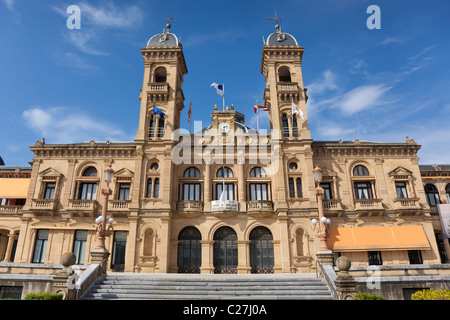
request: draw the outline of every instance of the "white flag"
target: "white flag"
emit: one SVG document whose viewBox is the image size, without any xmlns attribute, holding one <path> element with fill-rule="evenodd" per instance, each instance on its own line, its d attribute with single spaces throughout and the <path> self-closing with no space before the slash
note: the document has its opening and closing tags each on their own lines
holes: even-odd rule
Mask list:
<svg viewBox="0 0 450 320">
<path fill-rule="evenodd" d="M 299 107 L 294 104 L 292 100 L 292 114 L 296 114 L 295 113 L 299 114 L 299 115 L 304 121 L 304 114 Z"/>
<path fill-rule="evenodd" d="M 223 85 L 220 85 L 216 83 L 212 83 L 211 86 L 212 87 L 213 85 L 216 89 L 217 91 L 217 95 L 218 94 L 222 96 L 224 96 L 224 94 Z"/>
</svg>

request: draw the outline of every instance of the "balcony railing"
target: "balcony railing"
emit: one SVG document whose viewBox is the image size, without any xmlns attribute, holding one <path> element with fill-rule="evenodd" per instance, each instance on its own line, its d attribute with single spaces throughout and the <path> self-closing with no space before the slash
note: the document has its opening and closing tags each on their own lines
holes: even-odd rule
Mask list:
<svg viewBox="0 0 450 320">
<path fill-rule="evenodd" d="M 21 209 L 22 211 L 23 206 L 19 205 L 0 205 L 0 214 L 5 213 L 11 213 L 15 214 L 20 213 Z"/>
<path fill-rule="evenodd" d="M 127 211 L 131 202 L 131 200 L 110 200 L 109 203 L 108 210 L 119 211 Z"/>
<path fill-rule="evenodd" d="M 261 211 L 273 211 L 273 202 L 271 201 L 266 201 L 260 200 L 262 201 L 256 200 L 258 201 L 248 201 L 247 204 L 247 210 L 248 212 Z"/>
<path fill-rule="evenodd" d="M 394 199 L 394 209 L 399 210 L 403 210 L 420 209 L 419 200 L 418 198 L 396 198 L 398 199 Z"/>
<path fill-rule="evenodd" d="M 199 211 L 203 211 L 203 201 L 187 200 L 183 201 L 178 201 L 177 204 L 177 210 L 182 212 Z"/>
<path fill-rule="evenodd" d="M 298 84 L 297 82 L 278 82 L 277 84 L 277 88 L 279 92 L 282 91 L 287 91 L 292 92 L 290 91 L 298 92 L 299 89 Z"/>
<path fill-rule="evenodd" d="M 53 199 L 32 199 L 31 208 L 33 210 L 55 210 L 57 202 L 57 200 Z"/>
<path fill-rule="evenodd" d="M 73 200 L 69 200 L 69 208 L 73 210 L 77 210 L 88 211 L 92 212 L 97 211 L 98 202 L 95 200 L 87 200 L 71 199 Z"/>
<path fill-rule="evenodd" d="M 382 210 L 384 209 L 382 205 L 382 199 L 356 199 L 355 202 L 355 210 L 365 211 L 370 210 Z"/>
<path fill-rule="evenodd" d="M 323 200 L 323 206 L 324 210 L 329 211 L 342 210 L 342 208 L 341 201 L 337 199 L 329 199 L 327 200 Z"/>
</svg>

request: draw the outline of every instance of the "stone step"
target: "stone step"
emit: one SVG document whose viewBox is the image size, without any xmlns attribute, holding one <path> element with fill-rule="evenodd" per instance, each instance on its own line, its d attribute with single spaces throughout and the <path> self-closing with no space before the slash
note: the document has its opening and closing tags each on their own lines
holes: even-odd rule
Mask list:
<svg viewBox="0 0 450 320">
<path fill-rule="evenodd" d="M 206 300 L 213 299 L 268 299 L 272 300 L 283 299 L 313 299 L 317 300 L 332 299 L 330 292 L 322 279 L 318 279 L 310 275 L 279 274 L 263 275 L 193 275 L 171 274 L 117 274 L 100 277 L 83 296 L 83 300 L 105 299 L 110 300 L 133 300 L 162 299 L 184 300 L 189 299 L 202 299 Z"/>
</svg>

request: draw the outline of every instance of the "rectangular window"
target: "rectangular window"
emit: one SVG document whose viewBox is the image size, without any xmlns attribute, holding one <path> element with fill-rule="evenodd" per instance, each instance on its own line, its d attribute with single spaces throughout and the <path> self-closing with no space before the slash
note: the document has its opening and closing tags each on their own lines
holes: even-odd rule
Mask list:
<svg viewBox="0 0 450 320">
<path fill-rule="evenodd" d="M 423 263 L 420 250 L 408 250 L 408 255 L 410 263 L 411 264 L 423 264 Z"/>
<path fill-rule="evenodd" d="M 159 196 L 159 178 L 157 178 L 155 179 L 154 192 L 154 198 L 158 198 Z"/>
<path fill-rule="evenodd" d="M 291 198 L 295 198 L 295 191 L 294 178 L 289 178 L 289 197 Z"/>
<path fill-rule="evenodd" d="M 130 188 L 130 183 L 120 183 L 119 185 L 118 200 L 129 200 Z"/>
<path fill-rule="evenodd" d="M 370 182 L 355 182 L 354 185 L 355 191 L 355 195 L 356 199 L 373 199 L 372 189 L 371 184 Z"/>
<path fill-rule="evenodd" d="M 226 183 L 225 186 L 225 200 L 235 200 L 234 189 L 234 184 L 232 183 Z M 220 200 L 220 198 L 222 194 L 223 185 L 222 183 L 218 183 L 217 185 L 216 183 L 216 200 Z"/>
<path fill-rule="evenodd" d="M 95 200 L 96 196 L 97 184 L 95 183 L 86 183 L 82 182 L 84 183 L 80 183 L 78 198 L 80 200 Z"/>
<path fill-rule="evenodd" d="M 321 183 L 320 186 L 324 191 L 324 193 L 322 197 L 323 200 L 330 200 L 332 199 L 331 184 L 329 183 Z"/>
<path fill-rule="evenodd" d="M 151 198 L 152 194 L 152 178 L 148 178 L 147 183 L 147 189 L 146 198 Z"/>
<path fill-rule="evenodd" d="M 302 183 L 301 178 L 297 178 L 296 180 L 297 190 L 297 197 L 302 198 Z"/>
<path fill-rule="evenodd" d="M 368 259 L 369 265 L 382 265 L 381 251 L 368 251 Z"/>
<path fill-rule="evenodd" d="M 45 185 L 45 189 L 43 197 L 45 199 L 50 199 L 48 200 L 54 199 L 55 190 L 56 184 L 55 182 L 47 182 Z"/>
<path fill-rule="evenodd" d="M 201 185 L 197 183 L 185 183 L 186 184 L 183 184 L 182 201 L 200 201 L 201 197 Z"/>
<path fill-rule="evenodd" d="M 268 199 L 268 185 L 264 183 L 251 183 L 250 186 L 250 201 L 267 201 Z"/>
<path fill-rule="evenodd" d="M 33 256 L 32 261 L 32 263 L 44 263 L 49 232 L 49 230 L 47 229 L 41 229 L 37 231 L 35 244 Z"/>
<path fill-rule="evenodd" d="M 397 195 L 399 199 L 403 199 L 408 198 L 406 187 L 406 183 L 404 182 L 397 182 L 395 183 L 396 187 Z"/>
<path fill-rule="evenodd" d="M 84 264 L 85 259 L 85 255 L 87 239 L 87 235 L 88 231 L 86 230 L 77 230 L 75 233 L 74 243 L 73 252 L 76 256 L 76 260 L 75 264 Z"/>
<path fill-rule="evenodd" d="M 23 287 L 21 286 L 0 286 L 0 299 L 14 299 L 19 300 L 21 299 Z"/>
</svg>

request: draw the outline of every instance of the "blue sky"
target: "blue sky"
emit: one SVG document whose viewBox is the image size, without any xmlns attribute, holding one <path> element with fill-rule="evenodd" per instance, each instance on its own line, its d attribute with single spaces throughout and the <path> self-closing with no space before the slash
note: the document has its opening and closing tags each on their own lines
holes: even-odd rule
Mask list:
<svg viewBox="0 0 450 320">
<path fill-rule="evenodd" d="M 221 105 L 221 98 L 210 86 L 211 82 L 225 83 L 226 103 L 246 115 L 246 125 L 257 127 L 252 105 L 263 97 L 264 77 L 260 72 L 263 38 L 274 32 L 274 22 L 267 19 L 277 10 L 282 31 L 292 34 L 305 49 L 302 67 L 304 83 L 310 97 L 307 106 L 310 130 L 314 140 L 364 140 L 380 142 L 404 142 L 407 136 L 423 146 L 419 154 L 421 164 L 450 163 L 450 44 L 450 2 L 446 0 L 420 1 L 312 0 L 278 1 L 195 1 L 101 0 L 97 1 L 33 0 L 0 0 L 0 155 L 7 165 L 27 165 L 33 155 L 29 147 L 44 136 L 47 143 L 73 143 L 93 140 L 132 141 L 136 134 L 140 106 L 138 98 L 143 78 L 143 59 L 140 51 L 151 36 L 162 31 L 170 11 L 174 17 L 171 31 L 181 38 L 188 71 L 184 79 L 185 108 L 182 112 L 182 127 L 188 129 L 187 112 L 191 100 L 193 105 L 192 118 L 209 126 L 214 104 Z M 81 30 L 68 30 L 66 8 L 77 4 L 81 9 Z M 367 29 L 367 7 L 374 4 L 381 8 L 381 29 Z M 268 128 L 268 119 L 260 115 L 260 128 Z"/>
</svg>

